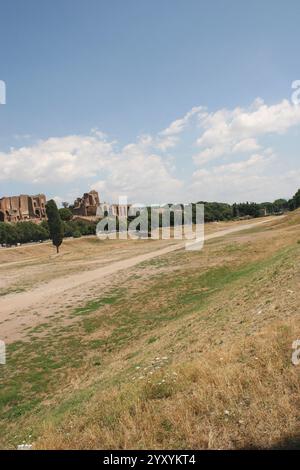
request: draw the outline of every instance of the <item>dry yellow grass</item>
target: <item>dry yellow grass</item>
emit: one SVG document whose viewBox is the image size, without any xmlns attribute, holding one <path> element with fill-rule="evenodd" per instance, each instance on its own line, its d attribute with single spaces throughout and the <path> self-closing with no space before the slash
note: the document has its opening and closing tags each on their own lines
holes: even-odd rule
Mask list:
<svg viewBox="0 0 300 470">
<path fill-rule="evenodd" d="M 177 252 L 145 263 L 119 275 L 103 292 L 101 285 L 95 286 L 92 298 L 82 299 L 48 321 L 40 337 L 37 331 L 28 331 L 30 342 L 12 345 L 8 373 L 3 379 L 1 441 L 1 447 L 11 448 L 25 440 L 38 449 L 129 448 L 257 448 L 299 447 L 299 403 L 300 369 L 291 363 L 292 343 L 300 334 L 300 295 L 298 291 L 300 276 L 299 214 L 294 214 L 283 221 L 274 222 L 265 227 L 234 235 L 207 244 L 202 252 Z M 21 389 L 15 390 L 18 380 L 23 382 Z M 68 318 L 73 322 L 66 327 Z"/>
<path fill-rule="evenodd" d="M 154 377 L 137 385 L 125 384 L 118 388 L 96 394 L 84 407 L 79 416 L 72 414 L 65 416 L 63 424 L 57 427 L 49 422 L 44 426 L 43 435 L 36 441 L 36 448 L 61 449 L 109 448 L 113 449 L 148 448 L 163 449 L 178 448 L 201 449 L 264 448 L 297 445 L 299 426 L 299 396 L 300 388 L 299 371 L 290 365 L 291 341 L 297 333 L 292 325 L 278 322 L 268 326 L 264 331 L 233 346 L 227 344 L 191 362 L 183 362 L 178 366 L 162 373 L 156 373 Z"/>
</svg>

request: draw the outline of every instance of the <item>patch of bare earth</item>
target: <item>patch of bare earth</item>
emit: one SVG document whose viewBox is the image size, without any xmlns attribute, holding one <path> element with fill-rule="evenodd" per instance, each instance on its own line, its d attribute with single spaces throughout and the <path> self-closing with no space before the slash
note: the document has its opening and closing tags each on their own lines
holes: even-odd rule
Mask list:
<svg viewBox="0 0 300 470">
<path fill-rule="evenodd" d="M 23 334 L 24 343 L 12 343 L 0 398 L 4 404 L 1 432 L 2 448 L 13 448 L 16 444 L 29 439 L 35 448 L 112 448 L 251 448 L 296 447 L 299 442 L 299 407 L 300 373 L 291 361 L 292 343 L 300 334 L 300 296 L 298 292 L 300 277 L 299 219 L 297 224 L 293 216 L 293 224 L 275 220 L 239 233 L 228 233 L 224 238 L 210 239 L 202 251 L 190 252 L 182 250 L 166 253 L 158 257 L 149 257 L 98 280 L 65 290 L 51 301 L 41 316 L 49 323 L 35 332 L 33 327 L 41 323 L 29 318 L 34 312 L 23 310 L 22 321 L 29 314 L 28 328 Z M 122 262 L 130 256 L 128 251 L 122 253 Z M 214 233 L 210 225 L 207 232 Z M 119 261 L 116 251 L 115 263 Z"/>
</svg>

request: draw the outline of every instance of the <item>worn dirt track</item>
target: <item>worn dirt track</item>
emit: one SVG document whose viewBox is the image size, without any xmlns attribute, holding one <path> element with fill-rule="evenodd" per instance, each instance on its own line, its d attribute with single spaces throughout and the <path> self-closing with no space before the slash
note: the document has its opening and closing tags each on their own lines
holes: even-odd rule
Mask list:
<svg viewBox="0 0 300 470">
<path fill-rule="evenodd" d="M 92 270 L 69 275 L 62 278 L 60 277 L 52 280 L 47 283 L 24 292 L 9 294 L 0 300 L 0 320 L 1 324 L 0 329 L 1 337 L 8 342 L 17 339 L 16 331 L 20 329 L 21 322 L 25 317 L 27 325 L 41 322 L 41 318 L 32 317 L 29 310 L 38 308 L 39 305 L 50 303 L 58 296 L 75 289 L 85 284 L 98 282 L 99 280 L 103 281 L 122 270 L 129 269 L 141 263 L 186 247 L 182 241 L 176 244 L 157 250 L 118 261 L 112 263 Z M 225 236 L 237 232 L 243 231 L 272 221 L 276 218 L 267 218 L 262 221 L 254 222 L 231 227 L 211 233 L 205 236 L 205 241 Z M 194 242 L 189 242 L 190 248 L 196 247 L 202 241 L 197 240 Z M 25 310 L 24 315 L 20 314 Z"/>
</svg>

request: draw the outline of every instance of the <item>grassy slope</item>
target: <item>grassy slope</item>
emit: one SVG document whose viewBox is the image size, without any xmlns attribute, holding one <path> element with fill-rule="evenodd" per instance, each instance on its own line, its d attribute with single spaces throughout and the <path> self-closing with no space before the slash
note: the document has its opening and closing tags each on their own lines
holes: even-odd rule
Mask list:
<svg viewBox="0 0 300 470">
<path fill-rule="evenodd" d="M 2 383 L 0 398 L 2 423 L 0 429 L 1 447 L 13 447 L 23 441 L 34 442 L 36 448 L 229 448 L 287 446 L 297 445 L 299 426 L 299 397 L 300 379 L 299 370 L 291 364 L 291 344 L 299 335 L 299 297 L 298 293 L 300 249 L 298 238 L 299 220 L 294 217 L 280 226 L 280 232 L 275 228 L 260 230 L 252 241 L 242 237 L 237 241 L 212 242 L 201 252 L 179 252 L 141 265 L 120 282 L 121 286 L 78 307 L 71 314 L 77 321 L 65 327 L 55 320 L 28 331 L 31 342 L 15 343 L 9 347 L 7 365 L 0 370 Z M 150 272 L 146 277 L 144 267 Z"/>
</svg>

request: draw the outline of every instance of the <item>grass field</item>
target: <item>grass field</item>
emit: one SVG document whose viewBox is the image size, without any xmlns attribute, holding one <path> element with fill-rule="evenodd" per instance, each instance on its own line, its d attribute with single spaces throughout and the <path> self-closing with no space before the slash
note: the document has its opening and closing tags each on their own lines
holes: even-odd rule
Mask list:
<svg viewBox="0 0 300 470">
<path fill-rule="evenodd" d="M 127 448 L 299 448 L 300 436 L 299 418 L 300 368 L 291 364 L 292 342 L 300 336 L 300 213 L 295 213 L 277 221 L 207 242 L 202 251 L 189 252 L 181 250 L 147 261 L 113 275 L 108 279 L 68 291 L 30 310 L 31 322 L 26 322 L 26 312 L 16 311 L 13 316 L 20 316 L 18 339 L 8 341 L 7 364 L 0 367 L 1 448 L 15 448 L 18 444 L 27 443 L 38 449 Z M 14 296 L 55 279 L 63 280 L 77 271 L 86 272 L 137 253 L 148 252 L 169 242 L 101 242 L 91 238 L 65 242 L 60 257 L 53 256 L 50 245 L 0 251 L 4 274 L 1 287 L 1 297 Z M 223 228 L 212 224 L 207 231 Z M 11 319 L 0 319 L 3 326 Z"/>
</svg>

